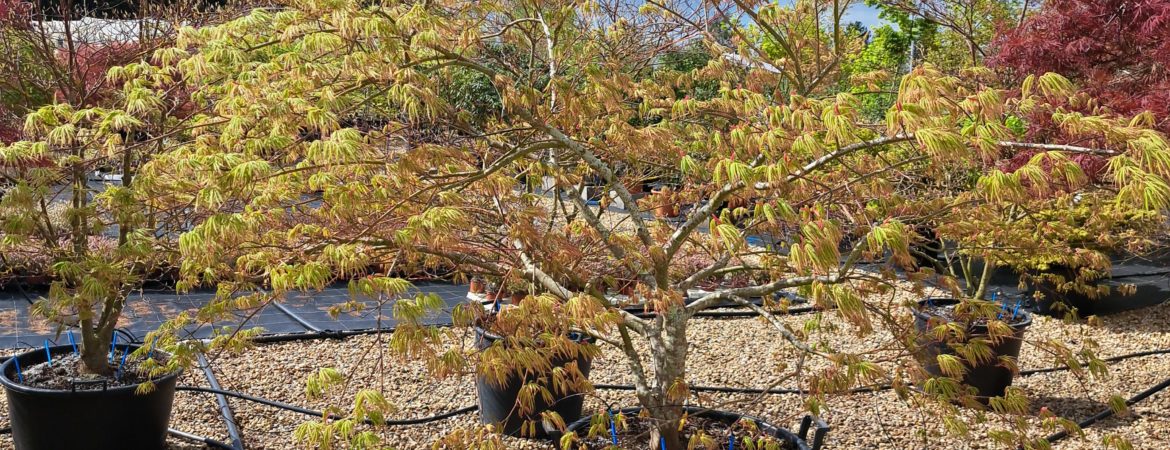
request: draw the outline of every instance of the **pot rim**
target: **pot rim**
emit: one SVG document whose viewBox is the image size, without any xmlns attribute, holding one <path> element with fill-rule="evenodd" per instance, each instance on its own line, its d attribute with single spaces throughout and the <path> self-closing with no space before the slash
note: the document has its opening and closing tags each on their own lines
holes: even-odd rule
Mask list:
<svg viewBox="0 0 1170 450">
<path fill-rule="evenodd" d="M 498 334 L 487 330 L 481 323 L 476 323 L 473 327 L 477 335 L 482 337 L 490 341 L 496 341 L 504 338 Z M 579 335 L 580 339 L 575 339 L 573 340 L 580 344 L 587 343 L 592 344 L 596 342 L 596 338 L 591 336 L 586 333 L 578 331 L 574 331 L 570 333 L 575 333 Z"/>
<path fill-rule="evenodd" d="M 95 390 L 45 389 L 25 385 L 9 378 L 7 374 L 18 358 L 24 358 L 30 356 L 43 355 L 44 348 L 32 350 L 12 356 L 2 364 L 0 364 L 0 385 L 7 391 L 33 395 L 72 395 L 91 396 L 126 393 L 134 393 L 138 387 L 147 382 Z M 157 385 L 176 379 L 184 372 L 181 368 L 177 371 L 149 380 Z M 69 353 L 73 351 L 73 347 L 69 345 L 49 346 L 51 354 Z M 130 344 L 130 347 L 136 350 L 142 346 L 141 344 Z"/>
<path fill-rule="evenodd" d="M 921 307 L 929 303 L 936 305 L 946 305 L 957 304 L 964 300 L 951 297 L 926 297 L 915 304 L 920 308 L 911 308 L 914 315 L 918 318 L 929 321 L 932 317 L 943 319 L 947 319 L 940 316 L 928 314 L 922 311 Z M 1027 328 L 1033 323 L 1033 316 L 1031 312 L 1025 310 L 1017 312 L 1023 316 L 1023 319 L 1014 323 L 1008 323 L 1008 326 L 1014 330 L 1019 330 Z M 977 329 L 986 329 L 986 325 L 971 325 L 970 328 Z"/>
</svg>

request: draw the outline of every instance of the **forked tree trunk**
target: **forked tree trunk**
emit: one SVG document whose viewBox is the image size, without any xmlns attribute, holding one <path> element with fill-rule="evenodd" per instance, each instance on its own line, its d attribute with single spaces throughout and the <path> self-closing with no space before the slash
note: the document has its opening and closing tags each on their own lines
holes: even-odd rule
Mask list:
<svg viewBox="0 0 1170 450">
<path fill-rule="evenodd" d="M 109 336 L 103 337 L 82 331 L 83 340 L 79 349 L 80 353 L 80 357 L 83 363 L 83 370 L 93 373 L 103 375 L 109 375 L 111 371 L 108 359 L 111 345 L 112 333 L 112 329 Z"/>
</svg>

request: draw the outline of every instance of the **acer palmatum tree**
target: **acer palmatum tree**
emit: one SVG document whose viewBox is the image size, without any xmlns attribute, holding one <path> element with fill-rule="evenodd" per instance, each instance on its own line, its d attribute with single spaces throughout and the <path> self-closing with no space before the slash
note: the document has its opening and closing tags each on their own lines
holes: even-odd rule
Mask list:
<svg viewBox="0 0 1170 450">
<path fill-rule="evenodd" d="M 911 265 L 909 220 L 922 220 L 923 210 L 947 211 L 985 201 L 1011 205 L 1017 187 L 1053 179 L 1040 160 L 1008 175 L 983 166 L 1028 146 L 1058 159 L 1073 149 L 1016 142 L 1007 124 L 1012 117 L 1069 93 L 1069 82 L 1054 74 L 1041 77 L 1012 101 L 1005 90 L 988 87 L 986 71 L 974 70 L 957 79 L 925 65 L 905 76 L 883 124 L 864 123 L 856 96 L 847 93 L 809 98 L 849 48 L 819 27 L 766 30 L 763 24 L 786 14 L 737 1 L 751 27 L 716 36 L 705 21 L 737 16 L 735 12 L 686 9 L 689 3 L 654 2 L 635 12 L 665 19 L 648 28 L 606 19 L 588 3 L 507 1 L 359 2 L 301 0 L 279 11 L 259 10 L 220 26 L 183 30 L 176 47 L 155 51 L 153 62 L 113 70 L 111 77 L 145 89 L 143 102 L 181 84 L 205 110 L 188 118 L 158 117 L 175 130 L 139 176 L 142 200 L 154 209 L 192 208 L 202 215 L 180 239 L 182 288 L 215 282 L 223 293 L 196 317 L 181 317 L 148 338 L 176 344 L 175 330 L 192 321 L 215 321 L 231 312 L 364 273 L 372 263 L 411 268 L 438 264 L 529 288 L 524 300 L 488 319 L 479 305 L 456 308 L 454 328 L 425 327 L 419 318 L 442 303 L 432 296 L 405 296 L 410 283 L 389 273 L 351 279 L 353 292 L 390 299 L 399 324 L 389 345 L 405 357 L 420 359 L 437 376 L 474 372 L 500 380 L 517 373 L 548 372 L 555 357 L 596 354 L 597 348 L 566 338 L 569 331 L 585 333 L 622 353 L 652 427 L 647 447 L 686 448 L 679 427 L 688 393 L 687 324 L 700 311 L 728 301 L 759 312 L 801 356 L 783 366 L 781 379 L 810 388 L 805 403 L 815 411 L 831 393 L 878 382 L 905 386 L 912 371 L 809 343 L 750 299 L 794 288 L 868 334 L 880 323 L 897 330 L 898 314 L 869 300 L 868 293 L 888 291 L 899 276 L 895 270 L 860 270 L 862 260 L 884 267 Z M 1123 150 L 1111 154 L 1113 200 L 1142 211 L 1166 208 L 1167 149 L 1163 136 L 1118 117 L 1053 116 L 1060 123 L 1098 123 Z M 379 435 L 354 424 L 387 415 L 390 407 L 377 390 L 363 389 L 341 420 L 308 421 L 296 434 L 306 445 L 375 445 Z M 660 51 L 658 45 L 630 45 L 631 38 L 660 43 L 657 33 L 701 33 L 710 56 L 702 67 L 644 72 L 655 56 L 612 48 Z M 500 116 L 471 121 L 439 91 L 464 70 L 487 78 L 499 95 Z M 672 200 L 689 205 L 681 222 L 653 219 L 627 187 L 649 172 L 672 181 Z M 504 339 L 484 352 L 443 339 L 475 325 L 487 326 Z M 761 28 L 778 47 L 797 42 L 819 55 L 780 63 L 759 48 Z M 439 438 L 449 446 L 503 447 L 488 427 Z M 589 383 L 573 367 L 548 373 L 558 391 L 588 390 Z M 605 295 L 604 285 L 612 278 L 635 280 L 634 296 L 625 304 Z M 591 206 L 583 195 L 586 186 L 601 184 L 601 193 L 626 205 L 621 211 Z M 728 275 L 741 275 L 735 286 L 688 298 L 688 288 Z M 316 396 L 343 379 L 337 371 L 324 370 L 310 380 L 308 393 Z M 777 251 L 748 245 L 746 237 L 764 233 L 792 243 Z M 702 100 L 685 94 L 698 83 L 714 83 L 718 93 Z M 529 384 L 521 409 L 548 388 Z M 656 314 L 639 318 L 622 308 L 633 304 Z M 1027 432 L 998 436 L 1031 445 Z M 233 328 L 215 339 L 222 344 L 236 342 Z M 809 369 L 808 358 L 822 358 L 828 368 Z"/>
<path fill-rule="evenodd" d="M 153 90 L 147 80 L 122 84 L 118 78 L 107 78 L 109 68 L 147 61 L 155 48 L 169 46 L 178 22 L 202 23 L 214 14 L 198 15 L 187 2 L 175 2 L 162 6 L 143 3 L 115 19 L 94 19 L 84 5 L 64 1 L 55 3 L 7 2 L 0 12 L 0 50 L 11 57 L 0 59 L 0 112 L 18 118 L 0 117 L 0 124 L 13 123 L 0 146 L 0 185 L 4 185 L 0 202 L 0 283 L 10 283 L 9 274 L 28 272 L 53 279 L 48 294 L 38 299 L 31 310 L 61 332 L 76 327 L 84 371 L 108 376 L 113 373 L 107 356 L 128 293 L 173 261 L 175 239 L 189 211 L 182 208 L 166 210 L 148 209 L 135 182 L 138 169 L 178 130 L 168 127 L 193 113 L 194 106 L 175 90 Z M 89 181 L 98 170 L 122 175 L 116 186 Z"/>
<path fill-rule="evenodd" d="M 1148 110 L 1154 114 L 1156 127 L 1164 132 L 1170 130 L 1170 78 L 1166 72 L 1170 61 L 1170 0 L 1071 0 L 1062 2 L 1044 2 L 1042 7 L 1017 27 L 1007 30 L 993 43 L 994 53 L 989 62 L 992 66 L 1006 69 L 1020 76 L 1050 72 L 1061 73 L 1076 82 L 1103 105 L 1122 115 L 1136 115 Z M 1058 135 L 1057 125 L 1042 122 L 1043 131 Z"/>
</svg>

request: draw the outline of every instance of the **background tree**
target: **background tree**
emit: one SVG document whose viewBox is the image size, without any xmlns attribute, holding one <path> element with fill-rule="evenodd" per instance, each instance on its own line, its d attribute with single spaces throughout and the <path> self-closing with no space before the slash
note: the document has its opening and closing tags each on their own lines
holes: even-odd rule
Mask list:
<svg viewBox="0 0 1170 450">
<path fill-rule="evenodd" d="M 965 67 L 982 65 L 988 54 L 988 49 L 998 29 L 1017 25 L 1028 10 L 1028 3 L 1020 0 L 867 0 L 867 3 L 882 9 L 881 17 L 897 25 L 900 33 L 905 33 L 914 46 L 913 62 L 922 61 L 930 62 L 950 73 L 954 73 Z"/>
<path fill-rule="evenodd" d="M 1166 71 L 1170 56 L 1170 3 L 1164 0 L 1122 1 L 1118 0 L 1074 0 L 1066 2 L 1046 2 L 1034 15 L 996 39 L 994 54 L 989 63 L 1019 77 L 1047 72 L 1063 73 L 1078 83 L 1103 106 L 1124 115 L 1136 115 L 1148 110 L 1154 114 L 1156 127 L 1164 132 L 1170 130 L 1170 87 Z M 1053 134 L 1054 128 L 1047 122 L 1036 122 L 1042 128 L 1035 131 Z"/>
</svg>

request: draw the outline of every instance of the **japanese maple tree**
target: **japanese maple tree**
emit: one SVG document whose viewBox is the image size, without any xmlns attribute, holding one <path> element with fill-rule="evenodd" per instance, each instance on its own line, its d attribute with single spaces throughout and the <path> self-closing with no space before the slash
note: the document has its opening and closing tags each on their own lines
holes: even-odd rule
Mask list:
<svg viewBox="0 0 1170 450">
<path fill-rule="evenodd" d="M 1155 127 L 1163 131 L 1170 131 L 1170 0 L 1067 0 L 1045 2 L 1040 10 L 1017 27 L 1006 31 L 994 43 L 994 55 L 989 58 L 989 64 L 1021 75 L 1057 72 L 1069 77 L 1105 106 L 1120 114 L 1135 115 L 1149 110 L 1155 117 Z M 1034 123 L 1051 130 L 1051 123 Z"/>
<path fill-rule="evenodd" d="M 782 290 L 795 288 L 866 335 L 879 326 L 898 330 L 903 305 L 878 301 L 868 294 L 890 291 L 915 237 L 906 222 L 928 211 L 951 211 L 991 203 L 969 221 L 1016 209 L 1030 193 L 1093 189 L 1102 198 L 1134 210 L 1159 211 L 1170 205 L 1170 147 L 1145 121 L 1111 115 L 1075 115 L 1051 103 L 1072 95 L 1072 84 L 1055 74 L 1027 78 L 1014 93 L 992 84 L 987 70 L 974 69 L 955 77 L 924 64 L 901 79 L 894 104 L 877 125 L 864 119 L 856 95 L 830 92 L 852 47 L 840 27 L 847 0 L 828 6 L 801 1 L 792 10 L 767 2 L 649 2 L 637 11 L 622 9 L 617 21 L 599 17 L 595 2 L 502 0 L 383 1 L 295 0 L 279 11 L 259 10 L 221 26 L 184 29 L 175 47 L 156 51 L 151 61 L 113 69 L 108 79 L 124 85 L 127 101 L 114 111 L 48 111 L 34 121 L 44 141 L 16 146 L 17 151 L 94 142 L 121 149 L 101 120 L 161 130 L 158 147 L 126 196 L 160 211 L 197 211 L 193 226 L 179 238 L 182 288 L 217 283 L 222 293 L 196 317 L 180 317 L 149 338 L 180 345 L 172 332 L 194 320 L 213 322 L 237 307 L 251 308 L 348 278 L 355 293 L 392 299 L 398 325 L 389 345 L 404 357 L 421 359 L 436 376 L 471 373 L 502 379 L 511 374 L 550 372 L 557 390 L 589 390 L 579 370 L 550 368 L 557 355 L 595 355 L 598 348 L 566 338 L 568 330 L 584 333 L 620 353 L 650 425 L 646 447 L 679 450 L 688 445 L 679 431 L 689 393 L 688 328 L 698 311 L 730 303 L 757 311 L 799 355 L 779 370 L 783 379 L 807 388 L 806 405 L 816 411 L 829 394 L 876 383 L 896 384 L 908 396 L 909 368 L 816 343 L 749 298 L 775 299 Z M 525 281 L 529 292 L 515 307 L 499 310 L 492 324 L 505 338 L 485 350 L 461 345 L 455 332 L 485 322 L 480 304 L 455 309 L 455 328 L 425 327 L 419 317 L 443 304 L 432 296 L 404 296 L 410 283 L 392 273 L 355 277 L 375 263 L 417 266 L 444 264 L 462 271 Z M 310 421 L 298 433 L 307 446 L 375 446 L 377 437 L 352 426 L 390 411 L 373 387 L 359 394 L 343 420 Z M 1007 122 L 1043 107 L 1055 124 L 1104 131 L 1102 147 L 1016 142 Z M 441 91 L 468 71 L 489 82 L 499 99 L 500 114 L 473 121 Z M 628 188 L 649 171 L 675 183 L 674 198 L 689 205 L 679 222 L 653 218 Z M 702 65 L 647 72 L 646 64 L 669 52 L 654 33 L 704 36 L 691 48 L 707 52 Z M 1066 155 L 1105 152 L 1110 158 L 1106 189 L 1087 186 Z M 188 92 L 192 101 L 206 107 L 190 117 L 157 114 L 167 92 Z M 502 448 L 488 432 L 446 435 L 447 448 Z M 605 296 L 605 278 L 626 275 L 637 284 L 629 301 Z M 1012 174 L 985 168 L 1021 149 L 1040 152 Z M 741 275 L 741 285 L 689 297 L 689 288 L 726 275 Z M 589 204 L 582 194 L 587 182 L 626 205 L 619 211 Z M 779 251 L 752 246 L 747 237 L 767 233 L 791 243 Z M 529 384 L 522 408 L 550 388 Z M 718 88 L 701 99 L 684 94 L 699 85 Z M 325 375 L 309 383 L 313 394 L 337 377 Z M 709 25 L 717 17 L 730 33 L 718 37 Z M 1072 367 L 1081 353 L 1055 353 Z M 1032 445 L 1026 433 L 1001 438 Z M 796 10 L 806 12 L 798 26 L 787 22 Z M 986 233 L 979 227 L 957 227 L 956 233 Z M 653 315 L 634 315 L 631 305 Z"/>
</svg>

